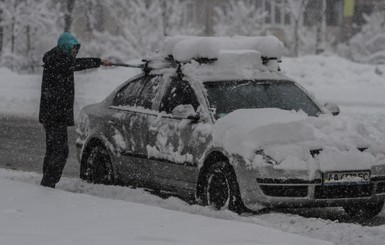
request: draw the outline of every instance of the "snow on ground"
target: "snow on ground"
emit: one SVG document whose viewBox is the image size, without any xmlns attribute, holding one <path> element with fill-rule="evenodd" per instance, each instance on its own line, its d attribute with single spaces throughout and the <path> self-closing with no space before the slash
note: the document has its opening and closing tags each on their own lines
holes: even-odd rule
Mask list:
<svg viewBox="0 0 385 245">
<path fill-rule="evenodd" d="M 0 244 L 95 244 L 108 242 L 112 244 L 164 244 L 168 243 L 185 244 L 264 244 L 293 244 L 323 244 L 316 241 L 306 241 L 302 238 L 270 229 L 272 228 L 299 235 L 330 241 L 336 244 L 383 244 L 385 237 L 385 211 L 364 225 L 349 219 L 340 208 L 313 210 L 306 209 L 300 211 L 294 210 L 284 213 L 274 212 L 262 215 L 246 217 L 237 215 L 227 211 L 217 211 L 195 205 L 189 205 L 176 198 L 162 199 L 143 190 L 123 187 L 90 185 L 77 179 L 63 178 L 57 186 L 59 190 L 52 190 L 39 187 L 40 174 L 5 170 L 0 170 Z M 368 133 L 385 135 L 385 66 L 376 66 L 353 63 L 334 56 L 307 56 L 299 58 L 284 58 L 280 68 L 289 76 L 293 78 L 314 94 L 318 100 L 337 103 L 341 106 L 341 116 L 367 124 L 374 125 L 376 130 Z M 6 116 L 10 115 L 37 119 L 40 95 L 41 75 L 20 75 L 0 67 L 0 115 Z M 134 69 L 120 68 L 102 68 L 96 70 L 78 73 L 75 77 L 76 82 L 75 113 L 87 104 L 99 102 L 117 86 L 139 71 Z"/>
<path fill-rule="evenodd" d="M 340 209 L 331 209 L 314 212 L 307 210 L 299 216 L 295 210 L 290 213 L 284 213 L 274 212 L 262 215 L 240 216 L 228 211 L 217 211 L 209 208 L 196 205 L 190 205 L 174 197 L 163 199 L 141 189 L 134 189 L 126 187 L 96 185 L 85 183 L 78 179 L 64 178 L 58 183 L 56 191 L 37 186 L 41 178 L 41 174 L 0 169 L 0 194 L 4 201 L 0 202 L 0 244 L 51 244 L 55 238 L 54 244 L 101 244 L 107 242 L 111 244 L 281 244 L 316 244 L 328 244 L 315 240 L 307 240 L 282 233 L 274 229 L 339 244 L 360 245 L 364 244 L 377 245 L 382 245 L 385 238 L 385 218 L 383 214 L 375 218 L 369 226 L 352 223 Z"/>
<path fill-rule="evenodd" d="M 179 244 L 264 244 L 322 245 L 330 244 L 324 241 L 303 237 L 248 222 L 240 222 L 236 220 L 228 220 L 214 219 L 200 215 L 194 215 L 184 212 L 163 209 L 154 205 L 149 206 L 146 202 L 175 204 L 193 210 L 194 206 L 190 208 L 179 200 L 174 198 L 166 201 L 140 190 L 132 190 L 128 188 L 99 186 L 88 185 L 77 180 L 66 180 L 59 186 L 67 191 L 56 190 L 11 180 L 9 175 L 19 176 L 23 173 L 10 172 L 5 170 L 0 170 L 0 195 L 2 200 L 0 204 L 0 244 L 53 244 L 57 245 L 64 244 Z M 113 199 L 101 198 L 85 194 L 73 194 L 68 191 L 90 191 L 90 187 L 94 194 L 108 193 Z M 235 215 L 224 210 L 224 215 L 230 217 Z M 131 200 L 136 198 L 144 200 L 136 203 Z M 117 200 L 126 197 L 129 201 Z M 198 210 L 204 207 L 194 207 Z"/>
</svg>

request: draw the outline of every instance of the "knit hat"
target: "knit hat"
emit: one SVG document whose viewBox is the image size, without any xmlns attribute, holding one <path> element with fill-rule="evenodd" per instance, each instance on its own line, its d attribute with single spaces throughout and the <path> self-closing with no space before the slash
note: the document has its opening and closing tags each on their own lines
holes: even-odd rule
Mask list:
<svg viewBox="0 0 385 245">
<path fill-rule="evenodd" d="M 73 45 L 74 46 L 76 46 L 79 51 L 81 45 L 77 40 L 71 33 L 67 32 L 63 32 L 59 38 L 57 44 L 57 45 L 63 52 L 65 54 L 71 57 Z"/>
</svg>

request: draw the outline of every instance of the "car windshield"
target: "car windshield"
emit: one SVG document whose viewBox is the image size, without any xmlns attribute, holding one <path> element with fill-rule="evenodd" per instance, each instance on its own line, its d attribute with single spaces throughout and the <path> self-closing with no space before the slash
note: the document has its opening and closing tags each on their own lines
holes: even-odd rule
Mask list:
<svg viewBox="0 0 385 245">
<path fill-rule="evenodd" d="M 215 117 L 218 118 L 222 117 L 229 113 L 238 109 L 272 108 L 278 108 L 286 110 L 302 110 L 310 116 L 318 116 L 321 112 L 317 105 L 312 101 L 306 93 L 292 82 L 288 81 L 236 81 L 214 82 L 205 82 L 204 84 L 207 91 L 210 106 L 215 112 Z"/>
</svg>

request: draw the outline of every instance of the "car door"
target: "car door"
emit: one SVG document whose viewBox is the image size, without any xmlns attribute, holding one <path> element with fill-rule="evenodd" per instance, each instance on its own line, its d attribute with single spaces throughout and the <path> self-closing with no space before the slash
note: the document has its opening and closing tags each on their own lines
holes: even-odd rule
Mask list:
<svg viewBox="0 0 385 245">
<path fill-rule="evenodd" d="M 140 94 L 151 79 L 152 77 L 144 76 L 130 82 L 119 91 L 117 93 L 110 107 L 113 112 L 109 122 L 111 128 L 111 132 L 110 141 L 114 143 L 117 151 L 118 163 L 117 169 L 121 179 L 125 183 L 145 185 L 151 177 L 148 166 L 146 149 L 147 141 L 147 130 L 143 130 L 143 128 L 147 128 L 146 117 L 143 113 L 142 109 L 137 107 L 137 102 L 140 98 Z"/>
<path fill-rule="evenodd" d="M 153 181 L 159 185 L 161 189 L 165 189 L 171 191 L 186 192 L 186 194 L 193 194 L 195 189 L 199 171 L 198 168 L 198 161 L 201 157 L 209 141 L 208 139 L 201 140 L 208 135 L 201 135 L 200 129 L 204 123 L 188 116 L 194 114 L 200 105 L 196 94 L 189 83 L 185 80 L 178 78 L 173 78 L 166 87 L 164 95 L 163 94 L 159 108 L 161 113 L 158 118 L 150 123 L 148 144 L 147 148 L 150 159 Z"/>
</svg>

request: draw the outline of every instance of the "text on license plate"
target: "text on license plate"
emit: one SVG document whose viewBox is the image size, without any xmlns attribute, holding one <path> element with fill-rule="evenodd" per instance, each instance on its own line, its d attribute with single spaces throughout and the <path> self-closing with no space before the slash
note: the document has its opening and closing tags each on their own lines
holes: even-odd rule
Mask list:
<svg viewBox="0 0 385 245">
<path fill-rule="evenodd" d="M 327 172 L 323 174 L 323 183 L 326 184 L 336 184 L 357 183 L 369 183 L 370 181 L 370 171 L 349 171 L 345 172 Z"/>
</svg>

